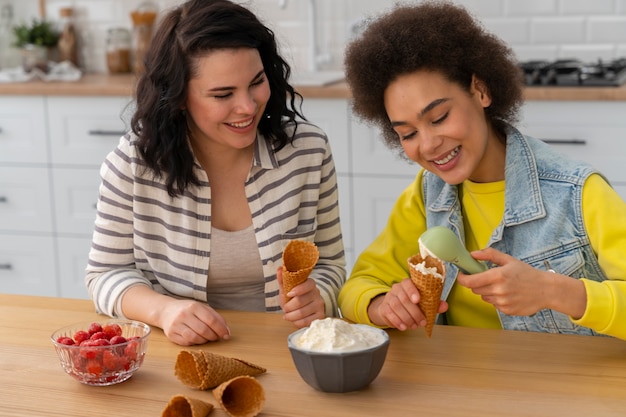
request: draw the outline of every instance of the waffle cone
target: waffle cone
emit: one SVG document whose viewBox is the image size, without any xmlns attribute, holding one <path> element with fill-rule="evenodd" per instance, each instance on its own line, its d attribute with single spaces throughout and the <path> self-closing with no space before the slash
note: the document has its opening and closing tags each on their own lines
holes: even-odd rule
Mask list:
<svg viewBox="0 0 626 417">
<path fill-rule="evenodd" d="M 250 376 L 238 376 L 220 384 L 213 392 L 220 405 L 229 416 L 234 417 L 253 417 L 258 415 L 261 411 L 265 402 L 265 396 L 263 387 L 256 379 Z"/>
<path fill-rule="evenodd" d="M 205 417 L 213 410 L 213 405 L 197 399 L 188 397 L 181 395 L 177 395 L 172 397 L 161 414 L 161 417 Z"/>
<path fill-rule="evenodd" d="M 265 373 L 266 369 L 257 365 L 250 363 L 240 359 L 227 357 L 204 351 L 193 351 L 183 350 L 178 353 L 175 365 L 175 374 L 183 384 L 195 389 L 204 390 L 215 388 L 222 383 L 237 376 L 248 375 L 252 376 Z"/>
<path fill-rule="evenodd" d="M 306 280 L 313 269 L 319 258 L 319 252 L 314 243 L 298 240 L 292 240 L 287 245 L 282 256 L 283 260 L 282 273 L 284 294 L 289 293 L 292 289 Z"/>
<path fill-rule="evenodd" d="M 424 274 L 417 270 L 412 266 L 424 262 L 426 267 L 437 267 L 437 272 L 445 277 L 445 266 L 441 260 L 430 256 L 423 257 L 418 254 L 408 259 L 410 275 L 413 282 L 418 289 L 421 297 L 419 305 L 426 318 L 427 323 L 425 328 L 427 336 L 431 337 L 435 322 L 438 312 L 444 281 L 431 274 Z"/>
</svg>

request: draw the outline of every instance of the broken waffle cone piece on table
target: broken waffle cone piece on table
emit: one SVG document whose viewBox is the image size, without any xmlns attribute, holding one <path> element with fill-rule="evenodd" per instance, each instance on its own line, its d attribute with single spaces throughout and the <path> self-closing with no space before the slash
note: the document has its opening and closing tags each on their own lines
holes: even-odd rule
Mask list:
<svg viewBox="0 0 626 417">
<path fill-rule="evenodd" d="M 443 262 L 436 258 L 429 256 L 422 258 L 421 254 L 417 254 L 408 259 L 409 268 L 411 279 L 420 292 L 420 300 L 419 305 L 426 318 L 427 323 L 425 328 L 427 336 L 431 337 L 438 311 L 445 278 L 445 266 Z M 442 278 L 438 277 L 428 270 L 433 267 Z M 423 264 L 423 268 L 417 269 L 416 266 Z"/>
<path fill-rule="evenodd" d="M 203 390 L 211 389 L 216 387 L 222 383 L 237 376 L 247 375 L 252 376 L 261 374 L 266 372 L 265 368 L 240 359 L 227 357 L 209 352 L 198 350 L 183 350 L 178 353 L 175 365 L 175 374 L 182 383 L 192 388 Z"/>
<path fill-rule="evenodd" d="M 213 390 L 213 394 L 218 401 L 220 405 L 229 416 L 234 417 L 253 417 L 258 415 L 261 411 L 265 402 L 265 396 L 263 387 L 254 377 L 248 376 L 240 376 L 231 379 L 221 384 Z"/>
<path fill-rule="evenodd" d="M 160 417 L 207 417 L 213 408 L 213 405 L 205 402 L 201 400 L 180 395 L 175 395 L 170 400 L 163 411 Z"/>
<path fill-rule="evenodd" d="M 288 243 L 283 252 L 282 258 L 283 262 L 282 270 L 283 285 L 285 296 L 295 287 L 306 280 L 316 264 L 319 258 L 319 253 L 318 249 L 314 243 L 300 240 L 293 240 Z"/>
</svg>

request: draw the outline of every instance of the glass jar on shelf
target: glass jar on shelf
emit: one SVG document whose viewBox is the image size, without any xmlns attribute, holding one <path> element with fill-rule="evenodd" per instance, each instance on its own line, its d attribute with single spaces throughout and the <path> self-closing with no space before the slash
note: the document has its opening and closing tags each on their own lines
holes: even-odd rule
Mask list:
<svg viewBox="0 0 626 417">
<path fill-rule="evenodd" d="M 133 69 L 135 73 L 141 73 L 144 69 L 144 56 L 152 40 L 153 28 L 157 15 L 157 8 L 155 4 L 151 2 L 144 2 L 135 10 L 131 12 L 131 17 L 133 24 L 133 44 L 134 48 Z"/>
<path fill-rule="evenodd" d="M 68 61 L 76 67 L 79 67 L 78 57 L 77 36 L 77 32 L 74 23 L 74 9 L 70 7 L 64 7 L 60 9 L 61 22 L 60 20 L 61 30 L 57 46 L 59 53 L 59 62 Z"/>
<path fill-rule="evenodd" d="M 109 73 L 114 74 L 131 72 L 131 50 L 132 46 L 131 33 L 128 29 L 120 27 L 112 28 L 107 31 L 106 46 L 106 62 Z"/>
</svg>

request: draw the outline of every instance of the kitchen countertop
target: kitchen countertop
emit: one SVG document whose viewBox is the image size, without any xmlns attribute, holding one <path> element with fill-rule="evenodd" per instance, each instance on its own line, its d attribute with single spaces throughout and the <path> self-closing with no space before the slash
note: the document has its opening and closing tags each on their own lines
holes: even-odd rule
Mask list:
<svg viewBox="0 0 626 417">
<path fill-rule="evenodd" d="M 36 80 L 32 81 L 11 83 L 0 83 L 0 95 L 41 95 L 64 96 L 132 96 L 136 78 L 134 74 L 120 74 L 116 75 L 100 74 L 85 74 L 79 81 L 69 82 L 48 82 Z M 295 87 L 303 96 L 313 98 L 350 98 L 350 93 L 345 83 L 337 83 L 335 84 L 321 87 L 309 86 Z"/>
<path fill-rule="evenodd" d="M 0 83 L 0 95 L 44 95 L 67 96 L 131 96 L 135 81 L 135 76 L 131 74 L 126 75 L 86 74 L 77 82 L 55 82 L 33 81 L 14 83 Z M 626 85 L 618 87 L 525 87 L 524 94 L 526 100 L 551 101 L 626 101 Z M 331 98 L 343 99 L 352 97 L 345 81 L 330 85 L 322 86 L 295 86 L 296 90 L 300 92 L 304 97 L 313 98 Z"/>
</svg>

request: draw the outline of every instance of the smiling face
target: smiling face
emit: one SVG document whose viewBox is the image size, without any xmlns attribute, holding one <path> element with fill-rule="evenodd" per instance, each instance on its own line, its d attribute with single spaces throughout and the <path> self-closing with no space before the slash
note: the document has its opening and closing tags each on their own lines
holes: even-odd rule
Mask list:
<svg viewBox="0 0 626 417">
<path fill-rule="evenodd" d="M 387 114 L 400 140 L 405 153 L 409 158 L 440 177 L 449 184 L 459 184 L 468 179 L 477 182 L 490 182 L 504 179 L 505 146 L 487 122 L 483 110 L 491 104 L 491 99 L 484 85 L 479 80 L 474 79 L 469 93 L 456 84 L 449 81 L 439 73 L 421 70 L 416 72 L 400 76 L 390 83 L 385 91 L 384 102 Z"/>
<path fill-rule="evenodd" d="M 193 145 L 217 151 L 231 149 L 240 150 L 252 146 L 256 138 L 257 128 L 263 114 L 271 93 L 259 52 L 251 48 L 215 50 L 197 59 L 195 74 L 188 84 L 188 93 L 185 107 L 191 132 L 191 140 Z"/>
</svg>

